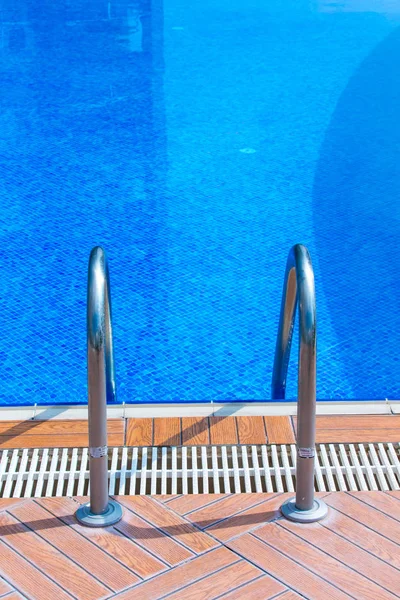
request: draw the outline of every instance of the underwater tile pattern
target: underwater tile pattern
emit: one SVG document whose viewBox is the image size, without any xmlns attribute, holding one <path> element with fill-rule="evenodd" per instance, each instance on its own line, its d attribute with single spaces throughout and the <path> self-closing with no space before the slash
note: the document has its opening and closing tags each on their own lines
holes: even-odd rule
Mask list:
<svg viewBox="0 0 400 600">
<path fill-rule="evenodd" d="M 323 399 L 400 398 L 398 279 L 400 211 L 399 204 L 400 81 L 393 63 L 400 50 L 400 6 L 388 1 L 252 0 L 122 0 L 106 3 L 90 0 L 64 1 L 0 0 L 0 230 L 2 335 L 0 339 L 1 405 L 71 403 L 86 402 L 86 268 L 91 248 L 101 244 L 108 254 L 111 282 L 118 402 L 268 400 L 286 257 L 292 244 L 301 242 L 309 248 L 315 269 L 318 319 L 318 398 Z M 286 397 L 295 398 L 297 347 L 294 343 Z"/>
</svg>

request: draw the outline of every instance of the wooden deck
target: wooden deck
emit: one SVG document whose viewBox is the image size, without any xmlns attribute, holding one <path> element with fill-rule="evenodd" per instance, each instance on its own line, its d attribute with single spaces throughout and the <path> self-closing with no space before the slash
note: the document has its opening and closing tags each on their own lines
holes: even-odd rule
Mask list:
<svg viewBox="0 0 400 600">
<path fill-rule="evenodd" d="M 123 520 L 111 528 L 96 530 L 77 525 L 74 514 L 81 499 L 57 498 L 14 500 L 0 500 L 0 597 L 9 600 L 20 598 L 47 600 L 117 598 L 121 600 L 172 599 L 199 600 L 224 599 L 335 600 L 356 599 L 365 600 L 386 600 L 400 598 L 400 492 L 322 493 L 331 513 L 323 522 L 309 525 L 294 524 L 281 518 L 279 509 L 287 494 L 259 494 L 162 497 L 119 497 L 124 509 Z"/>
<path fill-rule="evenodd" d="M 189 417 L 112 419 L 108 420 L 108 446 L 156 446 L 256 444 L 291 444 L 295 442 L 295 437 L 297 421 L 296 417 L 280 416 L 272 416 L 230 417 Z M 0 421 L 0 448 L 88 447 L 87 420 L 30 420 L 28 421 Z M 332 415 L 330 416 L 317 416 L 317 443 L 363 443 L 400 442 L 400 415 Z"/>
</svg>

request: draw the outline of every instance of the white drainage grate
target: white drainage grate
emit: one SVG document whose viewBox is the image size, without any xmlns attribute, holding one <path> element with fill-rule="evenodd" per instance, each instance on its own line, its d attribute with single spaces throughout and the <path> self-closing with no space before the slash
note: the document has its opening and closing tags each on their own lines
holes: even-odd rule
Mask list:
<svg viewBox="0 0 400 600">
<path fill-rule="evenodd" d="M 110 494 L 127 494 L 132 495 L 275 492 L 295 491 L 296 445 L 263 445 L 259 446 L 210 446 L 159 448 L 155 447 L 143 448 L 132 447 L 112 448 L 109 452 L 109 484 Z M 89 494 L 88 448 L 45 449 L 27 449 L 3 450 L 0 459 L 0 498 L 59 496 L 81 496 Z M 400 444 L 380 443 L 376 444 L 341 444 L 317 445 L 315 487 L 317 491 L 400 490 Z"/>
</svg>

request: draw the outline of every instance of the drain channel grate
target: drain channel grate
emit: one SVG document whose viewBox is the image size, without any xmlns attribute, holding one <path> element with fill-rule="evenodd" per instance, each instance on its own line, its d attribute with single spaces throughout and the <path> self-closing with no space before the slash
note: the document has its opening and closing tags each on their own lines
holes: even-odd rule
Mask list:
<svg viewBox="0 0 400 600">
<path fill-rule="evenodd" d="M 251 446 L 209 446 L 156 448 L 116 447 L 109 450 L 109 494 L 132 495 L 226 493 L 277 492 L 293 492 L 295 488 L 296 445 L 255 445 Z M 81 496 L 89 494 L 88 448 L 44 449 L 3 450 L 0 459 L 0 498 L 22 498 L 52 496 Z M 400 490 L 400 444 L 380 443 L 376 444 L 317 444 L 315 482 L 315 490 L 320 491 Z"/>
</svg>

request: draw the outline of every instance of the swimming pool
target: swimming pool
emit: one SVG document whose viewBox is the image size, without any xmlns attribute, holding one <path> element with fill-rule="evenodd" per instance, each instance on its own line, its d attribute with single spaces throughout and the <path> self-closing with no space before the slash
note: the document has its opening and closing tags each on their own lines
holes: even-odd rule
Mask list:
<svg viewBox="0 0 400 600">
<path fill-rule="evenodd" d="M 156 0 L 105 2 L 94 0 L 42 0 L 39 8 L 33 0 L 1 0 L 0 227 L 2 269 L 0 302 L 2 316 L 0 405 L 86 403 L 86 291 L 87 265 L 91 247 L 101 244 L 107 252 L 110 268 L 118 398 L 120 402 L 268 400 L 286 257 L 291 246 L 299 241 L 309 248 L 315 270 L 318 320 L 317 397 L 321 399 L 400 399 L 398 276 L 400 217 L 399 206 L 400 88 L 395 61 L 400 51 L 400 6 L 390 1 L 231 0 Z M 296 397 L 296 358 L 293 350 L 287 397 Z"/>
</svg>

